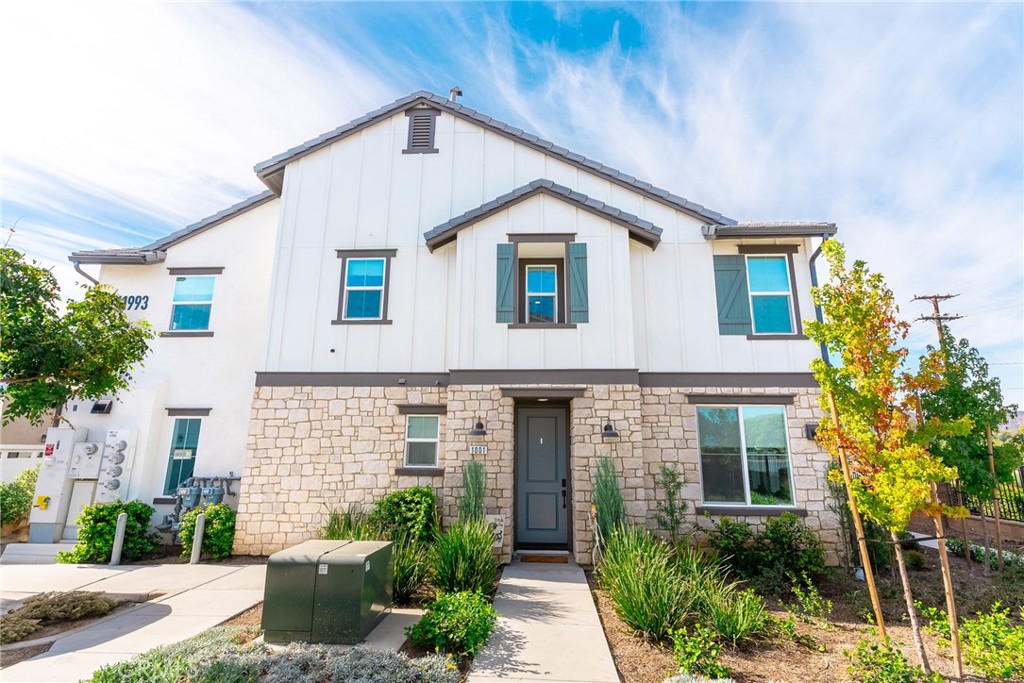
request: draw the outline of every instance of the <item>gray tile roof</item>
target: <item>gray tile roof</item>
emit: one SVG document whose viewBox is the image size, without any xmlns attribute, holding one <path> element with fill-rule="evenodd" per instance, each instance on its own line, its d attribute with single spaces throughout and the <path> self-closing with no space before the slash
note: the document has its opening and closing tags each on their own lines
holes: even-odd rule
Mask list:
<svg viewBox="0 0 1024 683">
<path fill-rule="evenodd" d="M 799 237 L 810 236 L 835 235 L 837 231 L 835 223 L 819 222 L 764 221 L 744 221 L 731 226 L 708 224 L 702 225 L 702 232 L 706 240 L 724 239 L 744 237 Z"/>
<path fill-rule="evenodd" d="M 545 153 L 558 157 L 569 163 L 670 207 L 719 225 L 734 225 L 736 221 L 721 214 L 599 162 L 590 159 L 446 98 L 427 91 L 417 91 L 394 102 L 256 165 L 255 172 L 268 187 L 279 194 L 282 186 L 284 167 L 289 163 L 329 145 L 398 112 L 420 105 L 432 106 Z"/>
<path fill-rule="evenodd" d="M 537 179 L 506 194 L 502 195 L 433 228 L 424 234 L 427 246 L 431 251 L 456 239 L 457 233 L 462 229 L 537 194 L 545 194 L 555 197 L 622 226 L 628 230 L 632 237 L 654 249 L 660 242 L 662 229 L 650 222 L 547 179 Z"/>
<path fill-rule="evenodd" d="M 94 250 L 73 252 L 68 258 L 73 262 L 89 264 L 146 264 L 164 261 L 166 249 L 269 201 L 277 196 L 268 190 L 244 200 L 228 208 L 142 247 L 102 250 Z"/>
</svg>

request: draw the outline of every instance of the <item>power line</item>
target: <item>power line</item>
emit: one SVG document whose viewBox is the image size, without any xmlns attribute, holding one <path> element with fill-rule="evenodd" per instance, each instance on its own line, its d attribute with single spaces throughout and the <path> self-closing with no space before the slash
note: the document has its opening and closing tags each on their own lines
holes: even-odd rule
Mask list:
<svg viewBox="0 0 1024 683">
<path fill-rule="evenodd" d="M 942 295 L 937 294 L 933 295 L 914 296 L 913 300 L 931 301 L 933 308 L 933 315 L 929 316 L 920 316 L 915 321 L 931 321 L 935 323 L 938 333 L 940 347 L 944 347 L 945 340 L 943 330 L 943 323 L 954 320 L 960 319 L 964 316 L 956 315 L 942 314 L 940 310 L 939 302 L 948 300 L 959 296 L 959 294 L 946 294 Z"/>
</svg>

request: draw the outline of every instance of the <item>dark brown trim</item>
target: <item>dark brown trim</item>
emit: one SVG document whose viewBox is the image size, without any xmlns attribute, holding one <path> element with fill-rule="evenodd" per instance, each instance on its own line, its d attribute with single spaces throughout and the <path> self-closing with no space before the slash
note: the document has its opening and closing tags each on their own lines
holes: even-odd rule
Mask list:
<svg viewBox="0 0 1024 683">
<path fill-rule="evenodd" d="M 520 326 L 539 326 L 552 327 L 552 323 L 529 323 L 526 319 L 528 308 L 526 304 L 526 267 L 531 266 L 554 266 L 556 270 L 556 321 L 555 325 L 564 325 L 566 318 L 566 299 L 565 258 L 560 259 L 556 257 L 540 258 L 519 258 L 517 253 L 516 258 L 516 269 L 518 277 L 516 283 L 516 304 L 514 308 L 514 318 Z"/>
<path fill-rule="evenodd" d="M 507 233 L 508 238 L 510 243 L 566 243 L 575 241 L 576 233 Z"/>
<path fill-rule="evenodd" d="M 397 253 L 397 249 L 335 249 L 337 258 L 388 258 L 395 257 Z"/>
<path fill-rule="evenodd" d="M 793 404 L 795 395 L 791 394 L 754 395 L 722 394 L 686 394 L 687 402 L 691 404 L 770 405 L 786 405 Z"/>
<path fill-rule="evenodd" d="M 808 340 L 809 338 L 805 335 L 797 333 L 795 334 L 749 334 L 745 336 L 749 340 L 771 340 L 775 341 L 779 340 L 800 341 Z"/>
<path fill-rule="evenodd" d="M 791 298 L 793 306 L 793 312 L 796 334 L 800 337 L 806 339 L 803 333 L 802 322 L 800 313 L 799 300 L 795 272 L 794 258 L 793 253 L 787 253 L 791 292 Z"/>
<path fill-rule="evenodd" d="M 362 373 L 330 372 L 257 372 L 255 386 L 364 386 L 375 387 L 398 386 L 421 387 L 447 386 L 449 382 L 449 374 L 444 372 L 436 373 L 410 372 L 366 372 Z"/>
<path fill-rule="evenodd" d="M 434 154 L 440 152 L 436 147 L 436 122 L 437 116 L 441 114 L 440 110 L 429 108 L 410 108 L 405 111 L 406 116 L 409 118 L 406 148 L 402 150 L 402 154 Z M 413 148 L 412 143 L 413 123 L 416 116 L 428 116 L 430 119 L 430 147 L 424 148 Z"/>
<path fill-rule="evenodd" d="M 223 273 L 225 267 L 184 267 L 180 268 L 172 267 L 168 267 L 167 269 L 170 275 L 178 276 L 181 275 L 217 275 Z"/>
<path fill-rule="evenodd" d="M 152 505 L 174 505 L 177 500 L 175 497 L 155 497 L 152 501 Z"/>
<path fill-rule="evenodd" d="M 212 408 L 166 408 L 167 414 L 169 416 L 184 416 L 199 417 L 208 416 L 211 412 Z"/>
<path fill-rule="evenodd" d="M 794 254 L 799 252 L 799 245 L 737 245 L 738 254 L 766 255 L 779 254 Z"/>
<path fill-rule="evenodd" d="M 576 329 L 578 324 L 574 323 L 511 323 L 507 325 L 509 329 Z"/>
<path fill-rule="evenodd" d="M 444 475 L 444 468 L 414 467 L 399 467 L 394 470 L 394 474 L 397 476 L 411 476 L 434 477 L 439 477 Z"/>
<path fill-rule="evenodd" d="M 364 319 L 342 320 L 337 319 L 331 321 L 331 325 L 389 325 L 393 324 L 393 321 L 389 319 Z"/>
<path fill-rule="evenodd" d="M 696 505 L 695 510 L 697 515 L 726 516 L 750 516 L 777 517 L 788 512 L 800 517 L 807 517 L 807 510 L 802 508 L 796 508 L 781 506 L 701 505 Z"/>
<path fill-rule="evenodd" d="M 562 369 L 540 370 L 490 369 L 452 369 L 450 373 L 450 384 L 457 385 L 497 384 L 501 385 L 532 384 L 638 384 L 638 371 L 634 369 Z"/>
<path fill-rule="evenodd" d="M 406 404 L 404 405 L 398 405 L 398 410 L 400 414 L 424 415 L 444 415 L 448 412 L 446 404 L 431 405 L 425 404 Z"/>
<path fill-rule="evenodd" d="M 640 387 L 668 387 L 672 388 L 691 387 L 728 387 L 761 388 L 773 387 L 786 388 L 790 387 L 815 388 L 819 386 L 815 380 L 813 374 L 808 372 L 778 373 L 732 373 L 726 372 L 714 373 L 668 372 L 640 372 L 639 377 Z"/>
<path fill-rule="evenodd" d="M 336 255 L 340 260 L 341 266 L 339 282 L 339 297 L 336 317 L 330 324 L 343 325 L 388 325 L 393 323 L 388 317 L 390 286 L 390 278 L 392 267 L 392 259 L 397 255 L 397 249 L 336 249 Z M 385 262 L 384 279 L 382 293 L 381 319 L 345 319 L 344 314 L 344 300 L 347 262 L 351 258 L 383 258 Z"/>
<path fill-rule="evenodd" d="M 160 337 L 175 338 L 198 337 L 213 337 L 215 332 L 208 330 L 179 330 L 177 331 L 161 331 L 158 336 Z"/>
<path fill-rule="evenodd" d="M 520 399 L 535 399 L 539 398 L 556 399 L 563 399 L 580 397 L 584 396 L 586 392 L 586 388 L 551 388 L 543 387 L 531 388 L 501 387 L 502 396 Z M 537 406 L 542 407 L 550 405 L 546 403 L 538 403 Z"/>
</svg>

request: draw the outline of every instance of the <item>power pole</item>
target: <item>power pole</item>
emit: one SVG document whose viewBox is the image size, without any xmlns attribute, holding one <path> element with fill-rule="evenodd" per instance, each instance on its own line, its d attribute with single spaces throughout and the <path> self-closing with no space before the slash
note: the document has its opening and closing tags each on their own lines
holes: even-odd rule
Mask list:
<svg viewBox="0 0 1024 683">
<path fill-rule="evenodd" d="M 933 308 L 933 315 L 929 316 L 920 316 L 915 321 L 931 321 L 935 323 L 938 333 L 940 347 L 943 352 L 943 356 L 945 356 L 945 336 L 943 332 L 943 323 L 954 320 L 961 319 L 963 316 L 957 315 L 942 314 L 940 310 L 939 302 L 955 298 L 959 294 L 947 294 L 943 295 L 931 295 L 915 296 L 913 300 L 931 301 Z"/>
</svg>

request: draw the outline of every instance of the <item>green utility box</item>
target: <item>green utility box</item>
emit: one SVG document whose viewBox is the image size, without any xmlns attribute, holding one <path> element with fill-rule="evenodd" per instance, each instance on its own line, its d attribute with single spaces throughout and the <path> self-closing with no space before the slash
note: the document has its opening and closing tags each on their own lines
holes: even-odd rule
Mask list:
<svg viewBox="0 0 1024 683">
<path fill-rule="evenodd" d="M 297 641 L 314 643 L 357 644 L 382 620 L 392 603 L 393 566 L 392 561 L 392 544 L 388 542 L 342 540 L 338 541 L 309 541 L 271 555 L 268 560 L 262 621 L 265 641 L 269 643 L 283 643 Z"/>
</svg>

